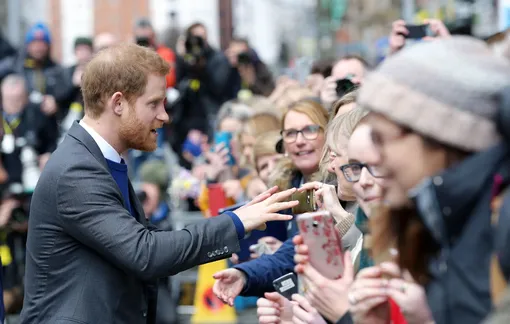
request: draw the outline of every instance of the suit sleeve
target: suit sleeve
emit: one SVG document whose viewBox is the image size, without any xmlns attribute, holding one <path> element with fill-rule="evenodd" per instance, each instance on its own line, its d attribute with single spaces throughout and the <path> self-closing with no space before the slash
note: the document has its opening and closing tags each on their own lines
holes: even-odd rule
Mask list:
<svg viewBox="0 0 510 324">
<path fill-rule="evenodd" d="M 294 271 L 295 264 L 293 259 L 295 253 L 292 239 L 288 239 L 273 255 L 264 255 L 254 260 L 237 265 L 233 268 L 243 271 L 246 275 L 246 284 L 241 294 L 243 296 L 253 296 L 262 297 L 265 292 L 270 292 L 275 291 L 272 283 L 276 279 L 286 274 Z"/>
<path fill-rule="evenodd" d="M 107 171 L 88 162 L 66 168 L 57 180 L 57 205 L 59 219 L 65 231 L 77 240 L 95 251 L 117 266 L 135 274 L 143 280 L 148 280 L 173 275 L 197 265 L 226 258 L 239 250 L 238 235 L 232 217 L 228 215 L 222 215 L 196 223 L 179 231 L 153 231 L 144 227 L 123 207 L 120 193 L 116 188 L 116 184 Z"/>
</svg>

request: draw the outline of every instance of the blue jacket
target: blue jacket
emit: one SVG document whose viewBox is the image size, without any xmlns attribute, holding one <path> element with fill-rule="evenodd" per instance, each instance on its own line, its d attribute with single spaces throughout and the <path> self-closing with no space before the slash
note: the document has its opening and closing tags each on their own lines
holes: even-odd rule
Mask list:
<svg viewBox="0 0 510 324">
<path fill-rule="evenodd" d="M 263 255 L 255 260 L 236 265 L 235 268 L 244 272 L 247 279 L 246 284 L 241 294 L 243 296 L 263 296 L 265 292 L 271 292 L 275 290 L 272 283 L 276 279 L 290 272 L 294 271 L 295 264 L 293 258 L 295 253 L 292 238 L 290 238 L 272 255 Z"/>
<path fill-rule="evenodd" d="M 287 232 L 289 237 L 277 251 L 271 255 L 264 255 L 254 260 L 242 263 L 233 267 L 245 273 L 247 279 L 246 284 L 240 296 L 263 296 L 265 292 L 270 292 L 275 291 L 272 282 L 276 279 L 286 274 L 294 271 L 295 264 L 294 261 L 294 246 L 292 239 L 298 232 L 297 224 L 294 219 L 287 222 Z M 302 176 L 298 174 L 292 179 L 291 186 L 298 188 L 300 185 Z M 290 214 L 290 210 L 284 212 Z"/>
</svg>

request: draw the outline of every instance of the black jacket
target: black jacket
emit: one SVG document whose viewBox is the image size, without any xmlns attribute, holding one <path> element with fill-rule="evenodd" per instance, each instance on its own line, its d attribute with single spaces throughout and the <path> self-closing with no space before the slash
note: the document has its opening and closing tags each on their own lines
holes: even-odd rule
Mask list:
<svg viewBox="0 0 510 324">
<path fill-rule="evenodd" d="M 491 224 L 491 216 L 490 205 L 493 194 L 492 190 L 495 174 L 506 174 L 510 165 L 507 149 L 503 144 L 483 152 L 478 153 L 440 174 L 425 181 L 411 193 L 417 207 L 419 216 L 440 247 L 439 253 L 429 262 L 429 271 L 432 278 L 425 288 L 427 293 L 428 301 L 436 324 L 461 324 L 480 323 L 491 310 L 491 300 L 489 278 L 491 257 L 494 252 L 494 234 Z"/>
<path fill-rule="evenodd" d="M 68 98 L 69 94 L 72 89 L 72 83 L 69 83 L 64 69 L 49 58 L 45 60 L 41 68 L 35 68 L 32 60 L 26 51 L 22 51 L 17 55 L 6 57 L 0 61 L 0 81 L 8 75 L 14 73 L 19 74 L 24 76 L 27 83 L 27 91 L 30 93 L 35 90 L 43 94 L 54 96 L 57 102 L 59 103 Z M 40 78 L 43 82 L 39 82 Z"/>
<path fill-rule="evenodd" d="M 9 154 L 2 152 L 2 163 L 9 176 L 8 184 L 21 183 L 22 173 L 23 168 L 20 155 L 23 145 L 22 143 L 26 141 L 39 155 L 53 152 L 56 148 L 57 144 L 58 132 L 56 120 L 54 117 L 48 117 L 41 112 L 39 105 L 33 104 L 28 104 L 24 109 L 19 118 L 20 121 L 18 126 L 14 128 L 13 133 L 17 144 L 14 151 Z"/>
</svg>

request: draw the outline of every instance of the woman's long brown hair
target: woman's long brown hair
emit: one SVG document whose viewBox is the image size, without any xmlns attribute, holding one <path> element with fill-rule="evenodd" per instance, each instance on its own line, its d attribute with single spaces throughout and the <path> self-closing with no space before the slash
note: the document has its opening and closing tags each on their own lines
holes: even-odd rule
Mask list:
<svg viewBox="0 0 510 324">
<path fill-rule="evenodd" d="M 414 205 L 410 204 L 408 206 L 396 208 L 390 208 L 386 206 L 382 206 L 374 213 L 369 222 L 370 229 L 373 239 L 372 253 L 375 259 L 379 256 L 388 254 L 388 250 L 392 248 L 396 248 L 398 253 L 397 261 L 401 269 L 407 269 L 418 283 L 422 285 L 426 284 L 430 278 L 428 270 L 428 266 L 430 259 L 439 251 L 439 246 L 434 240 L 432 236 L 423 223 Z M 467 157 L 470 153 L 454 148 L 446 146 L 428 138 L 424 138 L 425 145 L 432 148 L 442 148 L 446 150 L 446 155 L 445 164 L 447 168 L 453 166 Z"/>
</svg>

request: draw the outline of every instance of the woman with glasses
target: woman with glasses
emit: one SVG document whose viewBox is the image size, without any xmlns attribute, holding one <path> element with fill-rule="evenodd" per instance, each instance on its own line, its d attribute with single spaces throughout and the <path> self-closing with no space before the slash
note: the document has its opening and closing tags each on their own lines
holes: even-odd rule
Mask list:
<svg viewBox="0 0 510 324">
<path fill-rule="evenodd" d="M 395 245 L 398 250 L 398 263 L 401 268 L 409 270 L 415 280 L 425 287 L 433 321 L 438 324 L 479 323 L 490 311 L 494 301 L 491 297 L 491 285 L 494 263 L 508 264 L 507 249 L 497 250 L 495 238 L 498 228 L 508 226 L 508 222 L 491 227 L 491 203 L 494 197 L 510 179 L 506 151 L 496 127 L 501 91 L 510 84 L 510 62 L 493 55 L 485 43 L 466 37 L 451 38 L 418 44 L 387 59 L 368 77 L 360 90 L 359 103 L 373 112 L 367 120 L 372 129 L 372 139 L 381 156 L 379 166 L 386 171 L 384 198 L 391 208 L 389 212 L 377 215 L 377 226 L 372 229 L 374 240 L 374 255 Z M 409 293 L 409 286 L 403 282 L 399 289 L 406 297 Z M 354 306 L 363 297 L 354 293 L 351 300 Z M 401 199 L 403 190 L 411 199 Z M 502 275 L 507 279 L 510 274 L 507 269 Z M 373 274 L 366 279 L 378 278 Z"/>
<path fill-rule="evenodd" d="M 377 227 L 377 220 L 373 220 L 373 216 L 382 208 L 386 175 L 385 171 L 379 167 L 381 156 L 372 141 L 371 127 L 365 122 L 361 122 L 350 138 L 348 149 L 349 162 L 341 168 L 347 180 L 353 182 L 353 187 L 360 207 L 356 216 L 356 224 L 363 233 L 363 247 L 359 255 L 359 273 L 349 290 L 347 297 L 350 304 L 350 314 L 345 317 L 352 316 L 355 323 L 377 323 L 377 319 L 370 317 L 374 302 L 382 304 L 378 307 L 387 313 L 394 323 L 397 323 L 396 318 L 403 316 L 408 324 L 430 323 L 431 313 L 426 298 L 424 289 L 416 283 L 408 272 L 404 270 L 402 279 L 393 279 L 386 288 L 384 279 L 365 278 L 365 274 L 380 270 L 377 268 L 371 268 L 374 264 L 372 249 L 372 239 L 368 226 L 368 220 L 372 218 L 371 228 Z M 399 277 L 402 271 L 393 261 L 395 257 L 396 250 L 392 249 L 383 255 L 377 255 L 377 263 L 386 262 L 381 264 L 381 269 L 388 275 Z M 405 282 L 407 290 L 406 294 L 402 294 L 401 287 Z M 379 289 L 374 289 L 374 284 L 386 290 L 382 294 Z M 401 190 L 400 194 L 405 200 L 405 192 Z M 391 298 L 391 303 L 386 302 Z"/>
<path fill-rule="evenodd" d="M 282 119 L 282 125 L 281 132 L 285 156 L 279 161 L 275 171 L 270 177 L 271 186 L 276 185 L 282 190 L 294 187 L 298 188 L 304 183 L 320 179 L 319 167 L 322 151 L 325 141 L 325 130 L 327 126 L 329 116 L 327 110 L 320 104 L 312 100 L 300 100 L 288 108 Z M 295 265 L 293 261 L 294 247 L 290 238 L 296 234 L 297 226 L 294 220 L 287 223 L 288 235 L 289 239 L 272 255 L 264 255 L 254 260 L 237 265 L 233 268 L 219 272 L 214 276 L 217 280 L 213 288 L 214 293 L 224 302 L 232 305 L 234 298 L 240 294 L 244 296 L 263 296 L 265 292 L 274 291 L 273 281 L 278 278 L 294 270 Z"/>
<path fill-rule="evenodd" d="M 304 184 L 299 190 L 304 191 L 311 189 L 315 190 L 315 200 L 319 208 L 330 212 L 335 219 L 337 228 L 342 237 L 342 243 L 344 250 L 350 250 L 354 248 L 361 232 L 354 225 L 354 214 L 357 208 L 356 198 L 352 188 L 353 183 L 345 180 L 340 167 L 348 162 L 347 153 L 347 146 L 350 135 L 358 122 L 368 113 L 355 107 L 352 111 L 336 118 L 328 125 L 326 140 L 322 161 L 322 169 L 336 176 L 336 186 L 324 183 L 314 182 Z M 337 295 L 346 295 L 346 290 L 352 279 L 352 271 L 353 265 L 350 257 L 346 256 L 346 268 L 351 270 L 345 270 L 346 276 L 334 285 L 327 288 L 320 284 L 321 289 L 325 289 L 326 293 L 321 295 L 321 302 L 314 301 L 313 306 L 318 307 L 312 311 L 312 306 L 305 304 L 306 300 L 300 299 L 295 300 L 301 305 L 295 309 L 294 315 L 302 321 L 307 322 L 301 315 L 305 317 L 315 316 L 318 323 L 325 323 L 321 315 L 330 321 L 335 322 L 348 310 L 348 303 L 345 296 L 343 301 L 337 302 Z M 259 314 L 277 313 L 277 309 L 262 305 L 270 305 L 271 298 L 278 299 L 272 302 L 283 302 L 282 297 L 272 293 L 259 301 Z M 315 286 L 314 278 L 305 275 L 306 285 Z M 258 320 L 262 323 L 271 318 L 266 315 L 261 315 Z M 309 270 L 320 276 L 310 265 Z"/>
</svg>

